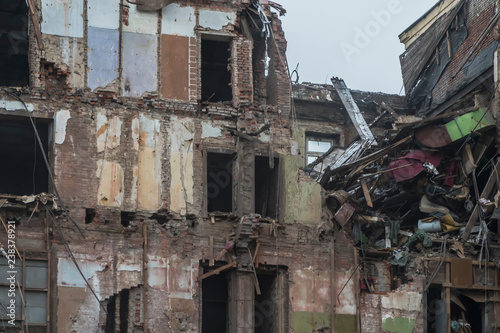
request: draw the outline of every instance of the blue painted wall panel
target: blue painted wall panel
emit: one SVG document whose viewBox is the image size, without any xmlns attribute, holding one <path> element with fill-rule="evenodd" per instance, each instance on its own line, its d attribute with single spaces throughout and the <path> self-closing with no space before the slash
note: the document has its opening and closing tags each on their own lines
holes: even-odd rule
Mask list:
<svg viewBox="0 0 500 333">
<path fill-rule="evenodd" d="M 123 32 L 123 48 L 122 63 L 123 69 L 122 90 L 124 96 L 133 97 L 140 97 L 144 92 L 157 90 L 157 51 L 158 45 L 157 40 L 157 36 L 153 35 L 128 32 Z"/>
<path fill-rule="evenodd" d="M 88 42 L 89 50 L 88 65 L 89 69 L 88 76 L 88 85 L 91 90 L 94 90 L 99 87 L 105 87 L 118 77 L 118 67 L 119 33 L 117 30 L 88 27 Z"/>
</svg>

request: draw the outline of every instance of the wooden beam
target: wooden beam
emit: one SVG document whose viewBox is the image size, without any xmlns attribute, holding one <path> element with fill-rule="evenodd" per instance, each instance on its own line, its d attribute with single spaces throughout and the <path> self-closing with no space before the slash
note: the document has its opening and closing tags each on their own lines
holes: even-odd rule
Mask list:
<svg viewBox="0 0 500 333">
<path fill-rule="evenodd" d="M 214 266 L 214 244 L 213 246 L 214 240 L 212 235 L 210 235 L 209 238 L 209 266 Z"/>
<path fill-rule="evenodd" d="M 382 107 L 388 111 L 389 111 L 393 118 L 395 118 L 397 120 L 399 116 L 394 110 L 393 108 L 389 106 L 384 102 L 382 102 L 381 105 Z"/>
<path fill-rule="evenodd" d="M 27 0 L 29 8 L 30 14 L 30 16 L 32 20 L 38 45 L 40 50 L 44 50 L 44 47 L 41 34 L 40 25 L 37 14 L 36 14 L 34 5 L 33 0 Z"/>
<path fill-rule="evenodd" d="M 213 275 L 217 275 L 223 271 L 231 268 L 236 267 L 236 262 L 232 262 L 232 263 L 227 264 L 211 271 L 204 274 L 198 277 L 197 281 L 201 281 L 204 279 Z"/>
<path fill-rule="evenodd" d="M 361 185 L 364 195 L 365 198 L 368 206 L 372 208 L 373 208 L 373 204 L 371 198 L 367 185 L 365 179 L 361 179 L 360 181 Z"/>
<path fill-rule="evenodd" d="M 447 30 L 446 33 L 447 42 L 448 56 L 450 58 L 452 57 L 451 48 L 451 42 L 449 34 L 449 30 Z"/>
<path fill-rule="evenodd" d="M 481 197 L 487 198 L 491 192 L 493 188 L 496 183 L 497 177 L 499 177 L 500 171 L 500 159 L 495 165 L 494 169 L 491 173 L 489 178 L 480 196 Z M 461 238 L 462 241 L 466 241 L 469 237 L 472 230 L 477 220 L 479 213 L 480 206 L 476 203 L 473 211 L 471 214 Z M 476 200 L 480 200 L 477 197 Z"/>
</svg>

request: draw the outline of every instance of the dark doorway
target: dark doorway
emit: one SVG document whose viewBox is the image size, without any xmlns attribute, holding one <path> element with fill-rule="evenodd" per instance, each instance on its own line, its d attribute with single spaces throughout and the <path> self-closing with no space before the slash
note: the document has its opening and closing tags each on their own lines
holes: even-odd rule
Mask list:
<svg viewBox="0 0 500 333">
<path fill-rule="evenodd" d="M 276 300 L 277 296 L 276 272 L 271 273 L 258 274 L 258 278 L 261 294 L 260 296 L 255 293 L 254 312 L 254 317 L 255 333 L 272 333 L 277 332 L 277 327 L 278 309 Z"/>
<path fill-rule="evenodd" d="M 233 158 L 234 154 L 208 153 L 207 156 L 207 208 L 208 212 L 232 212 L 233 192 Z"/>
<path fill-rule="evenodd" d="M 267 217 L 277 219 L 279 212 L 279 159 L 274 157 L 274 165 L 272 169 L 270 165 L 269 157 L 260 156 L 256 156 L 255 161 L 255 213 L 259 214 L 263 217 Z"/>
<path fill-rule="evenodd" d="M 28 56 L 29 52 L 28 23 L 28 8 L 25 0 L 0 0 L 0 86 L 26 86 L 29 82 L 29 73 Z"/>
<path fill-rule="evenodd" d="M 1 140 L 0 145 L 0 193 L 6 194 L 23 195 L 35 194 L 43 192 L 48 192 L 48 182 L 49 174 L 39 145 L 29 118 L 4 118 L 0 117 L 0 136 Z M 48 154 L 49 123 L 34 119 L 45 153 Z"/>
<path fill-rule="evenodd" d="M 225 333 L 227 330 L 227 317 L 228 295 L 228 281 L 224 272 L 219 274 L 210 276 L 202 280 L 202 333 Z"/>
<path fill-rule="evenodd" d="M 229 70 L 230 46 L 230 42 L 218 40 L 202 39 L 201 44 L 201 52 L 202 64 L 201 69 L 202 101 L 207 102 L 219 102 L 232 101 L 231 75 Z"/>
</svg>

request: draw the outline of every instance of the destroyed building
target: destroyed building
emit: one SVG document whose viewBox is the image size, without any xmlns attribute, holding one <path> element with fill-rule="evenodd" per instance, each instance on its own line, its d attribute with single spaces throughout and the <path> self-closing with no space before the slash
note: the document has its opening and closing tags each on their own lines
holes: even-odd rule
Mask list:
<svg viewBox="0 0 500 333">
<path fill-rule="evenodd" d="M 341 79 L 332 79 L 332 85 L 291 84 L 286 57 L 286 41 L 279 17 L 286 9 L 272 1 L 70 0 L 14 0 L 0 2 L 0 135 L 0 243 L 3 249 L 0 261 L 0 332 L 266 332 L 450 332 L 471 327 L 473 332 L 492 332 L 500 326 L 498 272 L 498 190 L 497 137 L 498 3 L 492 0 L 440 1 L 400 36 L 407 49 L 401 58 L 406 97 L 349 90 Z M 16 272 L 15 295 L 9 296 L 9 272 Z"/>
</svg>

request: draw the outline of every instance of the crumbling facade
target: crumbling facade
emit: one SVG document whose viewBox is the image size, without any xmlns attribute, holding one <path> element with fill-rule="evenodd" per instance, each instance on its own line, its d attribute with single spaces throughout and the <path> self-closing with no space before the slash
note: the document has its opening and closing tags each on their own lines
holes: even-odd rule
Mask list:
<svg viewBox="0 0 500 333">
<path fill-rule="evenodd" d="M 497 58 L 497 2 L 490 0 L 459 1 L 443 0 L 400 36 L 407 49 L 401 60 L 407 97 L 347 90 L 342 80 L 334 79 L 331 85 L 291 84 L 286 61 L 286 42 L 279 18 L 286 10 L 272 1 L 172 1 L 30 0 L 1 3 L 0 94 L 0 209 L 2 257 L 0 263 L 0 315 L 4 332 L 296 332 L 451 332 L 453 325 L 472 325 L 474 332 L 492 332 L 498 325 L 497 220 L 495 207 L 498 170 L 496 162 Z"/>
</svg>

